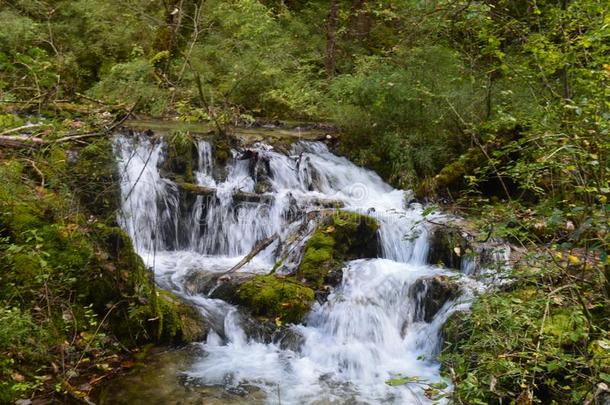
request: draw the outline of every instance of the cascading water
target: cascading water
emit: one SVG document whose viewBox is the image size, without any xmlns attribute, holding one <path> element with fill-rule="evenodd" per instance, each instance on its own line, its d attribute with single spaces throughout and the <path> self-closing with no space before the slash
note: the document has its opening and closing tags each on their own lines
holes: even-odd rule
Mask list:
<svg viewBox="0 0 610 405">
<path fill-rule="evenodd" d="M 163 160 L 163 142 L 153 138 L 118 136 L 115 142 L 121 176 L 122 208 L 120 223 L 133 240 L 137 251 L 154 271 L 158 282 L 165 288 L 172 289 L 197 305 L 212 322 L 213 330 L 202 344 L 204 354 L 186 374 L 193 380 L 205 385 L 220 385 L 233 390 L 243 386 L 255 386 L 267 392 L 268 403 L 297 404 L 305 403 L 368 404 L 387 403 L 406 404 L 431 402 L 424 394 L 425 385 L 440 381 L 439 366 L 435 359 L 440 343 L 440 328 L 451 313 L 467 305 L 464 301 L 449 300 L 428 316 L 423 317 L 427 287 L 417 288 L 421 281 L 434 277 L 460 274 L 425 264 L 428 253 L 428 232 L 422 221 L 422 207 L 416 203 L 406 207 L 403 193 L 388 186 L 375 174 L 331 153 L 323 143 L 297 142 L 289 154 L 282 154 L 265 144 L 257 144 L 244 151 L 233 151 L 223 177 L 216 176 L 211 145 L 203 140 L 198 142 L 198 166 L 194 174 L 199 186 L 211 188 L 211 195 L 199 195 L 185 202 L 177 185 L 161 176 L 159 168 Z M 284 348 L 280 343 L 267 343 L 246 336 L 237 307 L 202 295 L 189 295 L 184 288 L 184 278 L 191 270 L 226 271 L 240 261 L 259 241 L 276 235 L 277 239 L 239 271 L 268 273 L 277 259 L 283 242 L 307 221 L 305 213 L 318 208 L 325 201 L 341 202 L 346 210 L 368 214 L 379 221 L 380 258 L 354 260 L 345 265 L 342 282 L 323 303 L 315 305 L 303 325 L 290 326 L 302 338 L 299 347 Z M 298 253 L 284 258 L 278 272 L 290 272 L 298 263 Z M 408 376 L 410 383 L 393 385 L 387 381 Z"/>
</svg>

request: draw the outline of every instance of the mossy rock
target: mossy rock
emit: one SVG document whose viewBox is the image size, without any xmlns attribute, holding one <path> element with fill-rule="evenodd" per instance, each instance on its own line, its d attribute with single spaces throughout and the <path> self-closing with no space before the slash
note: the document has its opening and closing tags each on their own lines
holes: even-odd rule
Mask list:
<svg viewBox="0 0 610 405">
<path fill-rule="evenodd" d="M 157 339 L 162 342 L 171 343 L 190 343 L 204 340 L 207 334 L 207 325 L 201 313 L 193 306 L 185 303 L 171 293 L 164 291 L 158 291 L 158 305 L 159 309 L 158 313 L 160 326 L 157 329 L 159 333 Z"/>
<path fill-rule="evenodd" d="M 71 174 L 68 181 L 71 188 L 79 198 L 79 200 L 89 213 L 105 220 L 113 220 L 120 201 L 120 194 L 116 159 L 111 142 L 108 138 L 103 138 L 79 150 L 72 151 L 66 155 L 70 165 L 69 169 Z"/>
<path fill-rule="evenodd" d="M 218 170 L 225 167 L 231 157 L 231 144 L 233 140 L 228 137 L 227 135 L 217 134 L 213 140 L 213 150 L 214 168 Z M 223 178 L 222 173 L 217 173 Z"/>
<path fill-rule="evenodd" d="M 333 273 L 341 270 L 344 261 L 362 258 L 373 258 L 378 256 L 379 241 L 377 232 L 379 228 L 378 223 L 372 218 L 365 215 L 343 211 L 336 211 L 321 223 L 306 244 L 302 260 L 296 274 L 318 289 L 325 283 L 336 284 L 341 281 L 339 276 Z"/>
<path fill-rule="evenodd" d="M 98 224 L 95 231 L 98 247 L 89 271 L 82 274 L 83 279 L 78 282 L 80 296 L 85 301 L 92 304 L 96 312 L 102 314 L 114 307 L 109 320 L 113 333 L 127 344 L 137 344 L 149 341 L 168 343 L 192 342 L 202 339 L 205 335 L 205 324 L 200 314 L 193 308 L 185 304 L 170 293 L 156 289 L 152 275 L 135 252 L 131 241 L 127 234 L 119 228 Z"/>
<path fill-rule="evenodd" d="M 166 155 L 161 169 L 164 176 L 175 180 L 190 183 L 195 183 L 194 169 L 197 163 L 197 149 L 191 136 L 188 133 L 176 132 L 166 139 Z"/>
<path fill-rule="evenodd" d="M 299 283 L 292 277 L 282 278 L 273 275 L 258 275 L 242 284 L 237 291 L 240 304 L 246 307 L 251 311 L 253 315 L 271 319 L 277 319 L 285 323 L 297 323 L 301 321 L 309 311 L 314 299 L 314 290 Z"/>
<path fill-rule="evenodd" d="M 439 275 L 434 277 L 418 279 L 413 285 L 410 290 L 410 295 L 418 304 L 415 309 L 414 321 L 423 321 L 430 323 L 447 302 L 457 296 L 459 291 L 459 285 L 449 277 L 444 275 Z M 426 297 L 420 301 L 416 298 L 422 296 Z"/>
<path fill-rule="evenodd" d="M 459 229 L 450 227 L 437 227 L 432 232 L 430 239 L 430 245 L 427 262 L 432 264 L 445 266 L 444 267 L 457 270 L 461 270 L 462 260 L 466 253 L 473 250 L 469 241 L 460 233 Z"/>
</svg>

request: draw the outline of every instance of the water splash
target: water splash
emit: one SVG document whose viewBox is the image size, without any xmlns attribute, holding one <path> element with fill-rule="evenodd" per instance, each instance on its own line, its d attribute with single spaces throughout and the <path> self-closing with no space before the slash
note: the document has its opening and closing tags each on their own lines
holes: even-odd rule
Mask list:
<svg viewBox="0 0 610 405">
<path fill-rule="evenodd" d="M 423 382 L 390 387 L 386 382 L 397 376 L 417 377 L 426 382 L 439 382 L 439 365 L 434 359 L 440 344 L 440 328 L 452 313 L 466 304 L 450 299 L 427 322 L 418 314 L 426 298 L 426 289 L 416 295 L 413 291 L 418 280 L 451 274 L 446 270 L 426 265 L 428 253 L 428 233 L 419 204 L 406 205 L 403 193 L 389 186 L 374 172 L 356 166 L 346 159 L 332 154 L 323 143 L 297 142 L 286 155 L 267 145 L 257 144 L 245 150 L 232 150 L 223 177 L 217 174 L 211 144 L 202 140 L 197 142 L 198 159 L 195 177 L 199 186 L 211 188 L 213 193 L 186 198 L 177 185 L 161 176 L 159 168 L 163 161 L 163 143 L 152 138 L 118 136 L 115 143 L 121 177 L 122 209 L 119 222 L 132 238 L 138 252 L 154 270 L 161 285 L 183 295 L 200 308 L 212 325 L 207 341 L 201 344 L 205 354 L 187 374 L 201 383 L 236 389 L 243 385 L 257 386 L 266 392 L 270 403 L 296 404 L 309 403 L 379 403 L 406 404 L 431 402 L 424 394 Z M 261 240 L 277 234 L 278 239 L 246 266 L 245 271 L 267 273 L 280 255 L 283 242 L 299 228 L 311 231 L 315 225 L 307 216 L 308 211 L 320 210 L 325 201 L 339 202 L 345 209 L 374 216 L 379 222 L 380 258 L 348 262 L 344 269 L 342 282 L 322 305 L 316 304 L 303 325 L 292 326 L 293 331 L 302 337 L 303 345 L 288 350 L 277 343 L 265 343 L 247 336 L 242 326 L 242 318 L 237 308 L 222 301 L 185 293 L 185 276 L 192 270 L 219 272 L 231 268 Z M 277 271 L 289 272 L 299 263 L 298 247 L 305 243 L 306 237 L 294 243 L 296 251 L 284 257 L 284 266 Z"/>
</svg>

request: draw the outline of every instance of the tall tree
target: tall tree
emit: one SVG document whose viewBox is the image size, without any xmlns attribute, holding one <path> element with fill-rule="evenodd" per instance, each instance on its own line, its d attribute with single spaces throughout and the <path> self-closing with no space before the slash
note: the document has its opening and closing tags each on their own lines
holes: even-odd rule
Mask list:
<svg viewBox="0 0 610 405">
<path fill-rule="evenodd" d="M 327 19 L 326 36 L 326 51 L 325 66 L 328 77 L 333 77 L 335 72 L 336 65 L 337 41 L 338 17 L 339 5 L 337 0 L 331 0 L 329 14 Z"/>
</svg>

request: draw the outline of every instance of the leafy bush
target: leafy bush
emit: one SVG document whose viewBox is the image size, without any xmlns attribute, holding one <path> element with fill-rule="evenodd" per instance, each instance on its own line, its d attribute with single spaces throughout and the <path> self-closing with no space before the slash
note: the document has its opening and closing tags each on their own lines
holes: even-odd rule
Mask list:
<svg viewBox="0 0 610 405">
<path fill-rule="evenodd" d="M 273 16 L 269 9 L 257 1 L 249 0 L 241 0 L 230 2 L 206 2 L 203 25 L 211 27 L 205 34 L 205 38 L 194 46 L 192 57 L 192 66 L 203 78 L 207 97 L 219 104 L 227 103 L 239 106 L 260 115 L 304 118 L 314 115 L 318 112 L 317 106 L 323 96 L 317 83 L 318 71 L 315 67 L 317 36 L 313 35 L 314 41 L 302 41 L 300 37 L 313 28 L 306 26 L 287 11 L 279 15 Z M 195 83 L 191 80 L 192 94 L 196 92 Z M 185 62 L 179 60 L 178 67 Z"/>
<path fill-rule="evenodd" d="M 91 95 L 105 99 L 113 103 L 128 103 L 132 104 L 139 100 L 140 104 L 138 108 L 156 116 L 163 115 L 167 108 L 169 100 L 169 94 L 159 87 L 154 66 L 151 62 L 143 58 L 137 58 L 129 62 L 117 64 L 112 67 L 107 75 L 90 91 Z"/>
<path fill-rule="evenodd" d="M 520 281 L 512 291 L 495 293 L 479 297 L 473 305 L 470 313 L 454 316 L 445 327 L 446 344 L 442 358 L 446 371 L 455 377 L 456 387 L 454 395 L 457 402 L 473 404 L 501 403 L 511 399 L 520 398 L 523 403 L 541 402 L 546 403 L 570 403 L 579 404 L 592 397 L 592 391 L 598 382 L 610 382 L 610 343 L 607 339 L 607 310 L 598 291 L 586 290 L 576 284 L 565 284 L 559 287 L 549 285 L 546 280 L 558 276 L 556 270 L 545 268 L 540 275 L 524 272 L 517 276 Z M 549 259 L 541 256 L 544 261 Z"/>
<path fill-rule="evenodd" d="M 468 139 L 459 137 L 461 119 L 477 119 L 475 78 L 470 75 L 457 54 L 450 49 L 438 46 L 430 46 L 425 48 L 398 49 L 391 58 L 367 57 L 358 60 L 355 74 L 338 76 L 331 86 L 332 106 L 334 118 L 349 135 L 346 139 L 345 149 L 353 152 L 357 160 L 376 169 L 392 181 L 404 186 L 413 186 L 417 176 L 431 175 L 441 168 L 443 164 L 460 153 Z"/>
</svg>

